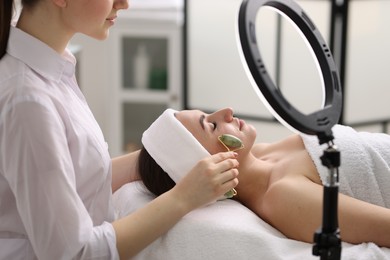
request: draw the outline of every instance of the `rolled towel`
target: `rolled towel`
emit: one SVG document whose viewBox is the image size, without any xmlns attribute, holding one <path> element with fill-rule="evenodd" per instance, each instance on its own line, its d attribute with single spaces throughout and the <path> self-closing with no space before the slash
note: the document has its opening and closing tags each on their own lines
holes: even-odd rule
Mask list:
<svg viewBox="0 0 390 260">
<path fill-rule="evenodd" d="M 335 137 L 334 142 L 340 151 L 341 157 L 341 165 L 339 169 L 339 191 L 344 194 L 370 203 L 385 207 L 390 208 L 390 135 L 379 133 L 358 132 L 350 127 L 339 125 L 335 125 L 332 130 Z M 328 174 L 328 169 L 322 165 L 320 158 L 326 148 L 325 144 L 320 146 L 317 137 L 303 134 L 301 136 L 307 150 L 316 166 L 322 181 L 325 184 Z"/>
<path fill-rule="evenodd" d="M 211 155 L 182 124 L 175 116 L 176 110 L 168 109 L 161 114 L 143 134 L 142 138 L 142 142 L 145 148 L 156 162 L 170 177 L 176 183 L 190 171 L 195 166 L 197 162 Z"/>
</svg>

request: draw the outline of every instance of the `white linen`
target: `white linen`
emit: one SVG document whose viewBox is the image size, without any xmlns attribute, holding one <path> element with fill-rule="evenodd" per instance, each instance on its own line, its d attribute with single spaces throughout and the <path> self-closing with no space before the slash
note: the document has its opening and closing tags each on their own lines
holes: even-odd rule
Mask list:
<svg viewBox="0 0 390 260">
<path fill-rule="evenodd" d="M 152 260 L 157 259 L 184 260 L 235 260 L 239 259 L 252 260 L 266 259 L 271 260 L 285 260 L 320 259 L 312 254 L 312 244 L 297 241 L 289 239 L 258 217 L 251 211 L 236 201 L 230 200 L 223 200 L 191 212 L 184 217 L 168 232 L 134 257 L 135 260 Z M 114 194 L 114 203 L 118 217 L 126 215 L 143 206 L 155 197 L 148 192 L 141 182 L 133 182 L 125 185 Z M 372 243 L 365 243 L 357 245 L 342 243 L 342 260 L 383 260 L 390 259 L 390 248 L 380 248 Z"/>
<path fill-rule="evenodd" d="M 353 128 L 340 125 L 335 125 L 332 130 L 335 138 L 334 142 L 340 151 L 341 159 L 341 164 L 339 171 L 340 193 L 374 204 L 385 207 L 390 208 L 390 135 L 379 133 L 357 132 Z M 305 146 L 317 168 L 323 183 L 325 183 L 328 175 L 328 169 L 321 164 L 320 157 L 327 146 L 325 144 L 320 146 L 316 136 L 301 135 L 304 142 Z"/>
<path fill-rule="evenodd" d="M 114 218 L 111 191 L 111 160 L 102 133 L 89 108 L 75 80 L 75 59 L 68 51 L 61 56 L 42 42 L 16 28 L 11 27 L 7 53 L 0 61 L 0 259 L 71 259 L 75 258 L 118 259 L 114 229 L 110 223 Z"/>
</svg>

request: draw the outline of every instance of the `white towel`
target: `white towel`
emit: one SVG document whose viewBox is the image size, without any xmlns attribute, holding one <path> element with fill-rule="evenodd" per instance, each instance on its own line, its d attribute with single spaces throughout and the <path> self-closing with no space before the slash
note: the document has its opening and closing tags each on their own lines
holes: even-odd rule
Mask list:
<svg viewBox="0 0 390 260">
<path fill-rule="evenodd" d="M 390 208 L 390 135 L 378 133 L 357 132 L 353 128 L 339 125 L 337 125 L 332 129 L 335 137 L 334 142 L 340 151 L 341 157 L 341 165 L 339 169 L 339 180 L 340 184 L 339 188 L 339 192 L 370 203 L 385 207 Z M 322 165 L 320 159 L 326 146 L 326 144 L 320 146 L 316 136 L 301 135 L 305 145 L 316 166 L 322 181 L 324 184 L 328 175 L 328 169 Z"/>
<path fill-rule="evenodd" d="M 235 260 L 239 259 L 250 260 L 257 260 L 261 259 L 274 260 L 316 260 L 320 258 L 312 255 L 312 244 L 302 242 L 289 239 L 261 219 L 246 207 L 233 200 L 224 200 L 190 212 L 169 231 L 138 254 L 132 260 L 160 260 L 164 259 L 175 260 Z M 143 206 L 154 198 L 146 189 L 141 182 L 134 182 L 125 185 L 114 194 L 114 203 L 119 217 L 127 215 Z M 365 243 L 357 245 L 342 243 L 342 260 L 390 260 L 390 248 L 381 248 L 372 243 Z"/>
</svg>

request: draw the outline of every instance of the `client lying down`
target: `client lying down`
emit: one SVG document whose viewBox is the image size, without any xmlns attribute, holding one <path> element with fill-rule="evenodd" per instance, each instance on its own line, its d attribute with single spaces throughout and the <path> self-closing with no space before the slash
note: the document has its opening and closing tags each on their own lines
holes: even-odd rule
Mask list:
<svg viewBox="0 0 390 260">
<path fill-rule="evenodd" d="M 198 110 L 176 111 L 169 108 L 145 131 L 142 140 L 144 147 L 141 151 L 139 159 L 139 170 L 140 176 L 146 187 L 153 193 L 158 195 L 172 188 L 181 177 L 200 160 L 209 155 L 226 150 L 227 146 L 221 142 L 221 138 L 233 136 L 241 140 L 244 146 L 237 151 L 239 164 L 239 183 L 236 187 L 237 195 L 233 198 L 252 210 L 261 218 L 292 239 L 313 243 L 313 233 L 321 226 L 323 189 L 322 185 L 329 171 L 321 163 L 319 158 L 325 147 L 319 145 L 316 136 L 293 135 L 275 143 L 255 143 L 256 131 L 254 127 L 233 116 L 233 109 L 225 108 L 209 115 Z M 341 237 L 343 241 L 355 244 L 366 242 L 373 242 L 380 246 L 390 247 L 390 169 L 388 164 L 390 160 L 390 136 L 385 134 L 359 133 L 348 127 L 338 125 L 333 128 L 336 144 L 341 152 L 339 211 L 339 222 Z"/>
</svg>

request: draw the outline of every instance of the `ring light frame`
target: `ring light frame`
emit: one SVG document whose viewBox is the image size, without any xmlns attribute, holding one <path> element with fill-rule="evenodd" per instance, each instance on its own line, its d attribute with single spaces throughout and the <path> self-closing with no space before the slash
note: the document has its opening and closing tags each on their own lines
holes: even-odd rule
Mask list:
<svg viewBox="0 0 390 260">
<path fill-rule="evenodd" d="M 310 19 L 298 4 L 290 0 L 244 0 L 240 7 L 238 24 L 239 36 L 244 57 L 254 80 L 261 93 L 273 110 L 272 112 L 276 118 L 281 119 L 291 127 L 303 133 L 314 135 L 318 135 L 321 144 L 333 139 L 331 129 L 339 120 L 342 108 L 342 96 L 338 72 L 329 48 L 318 30 Z M 315 55 L 322 73 L 325 98 L 323 108 L 307 115 L 300 112 L 289 103 L 275 85 L 268 73 L 262 59 L 257 42 L 255 26 L 256 16 L 259 9 L 264 6 L 267 6 L 275 8 L 292 20 L 305 36 Z"/>
</svg>

